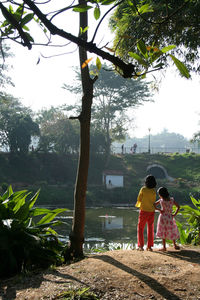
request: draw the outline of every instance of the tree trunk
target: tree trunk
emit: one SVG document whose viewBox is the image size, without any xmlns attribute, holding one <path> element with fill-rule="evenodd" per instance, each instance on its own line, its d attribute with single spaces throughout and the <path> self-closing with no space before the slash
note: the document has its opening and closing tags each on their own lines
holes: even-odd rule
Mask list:
<svg viewBox="0 0 200 300">
<path fill-rule="evenodd" d="M 74 257 L 78 258 L 83 257 L 84 229 L 85 227 L 85 207 L 87 186 L 87 182 L 89 165 L 90 143 L 90 130 L 91 114 L 91 110 L 93 95 L 93 87 L 94 81 L 90 78 L 88 65 L 82 69 L 82 65 L 87 59 L 87 53 L 85 49 L 79 46 L 79 53 L 81 73 L 82 89 L 83 93 L 82 100 L 82 109 L 81 113 L 79 117 L 80 125 L 80 150 L 79 159 L 76 182 L 75 186 L 74 199 L 74 210 L 72 230 L 70 236 L 70 245 L 68 254 L 66 258 L 70 258 Z M 85 13 L 80 13 L 80 27 L 85 29 L 88 25 L 88 19 L 87 12 L 83 12 Z M 87 41 L 87 32 L 81 35 L 82 38 Z M 81 1 L 78 3 L 82 3 L 82 0 Z"/>
</svg>

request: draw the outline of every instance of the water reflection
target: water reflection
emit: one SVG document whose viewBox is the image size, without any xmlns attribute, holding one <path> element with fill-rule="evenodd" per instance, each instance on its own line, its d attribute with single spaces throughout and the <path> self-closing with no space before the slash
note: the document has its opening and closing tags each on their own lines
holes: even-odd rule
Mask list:
<svg viewBox="0 0 200 300">
<path fill-rule="evenodd" d="M 114 249 L 119 247 L 121 248 L 125 247 L 126 249 L 130 247 L 134 247 L 137 239 L 137 227 L 138 211 L 132 208 L 87 208 L 86 211 L 85 236 L 85 243 L 84 245 L 85 249 L 98 248 Z M 63 236 L 65 240 L 68 240 L 69 234 L 71 228 L 73 211 L 66 211 L 61 217 L 59 216 L 58 218 L 63 220 L 66 224 L 59 227 L 59 230 L 57 227 L 57 232 Z"/>
<path fill-rule="evenodd" d="M 106 215 L 107 216 L 100 216 L 98 217 L 102 218 L 102 230 L 110 230 L 119 229 L 123 229 L 123 217 L 119 217 Z"/>
<path fill-rule="evenodd" d="M 86 211 L 85 236 L 85 241 L 84 246 L 85 250 L 90 249 L 104 248 L 109 250 L 116 249 L 119 247 L 123 249 L 134 249 L 137 241 L 137 231 L 138 211 L 134 208 L 87 208 Z M 72 223 L 72 219 L 73 211 L 67 211 L 61 216 L 57 217 L 61 219 L 67 224 L 61 226 L 57 232 L 63 236 L 66 242 L 68 239 Z M 156 227 L 158 214 L 156 212 L 154 225 L 154 229 L 156 232 Z M 155 247 L 160 244 L 160 240 L 155 239 Z M 144 237 L 146 242 L 146 229 L 145 227 Z"/>
</svg>

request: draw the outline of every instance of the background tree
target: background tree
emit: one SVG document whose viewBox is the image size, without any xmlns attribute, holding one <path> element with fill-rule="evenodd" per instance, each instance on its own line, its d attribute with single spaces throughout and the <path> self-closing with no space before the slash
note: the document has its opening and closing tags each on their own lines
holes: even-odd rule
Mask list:
<svg viewBox="0 0 200 300">
<path fill-rule="evenodd" d="M 174 132 L 169 132 L 165 128 L 161 133 L 155 134 L 156 135 L 151 134 L 151 148 L 154 148 L 159 151 L 161 151 L 162 147 L 164 152 L 165 149 L 170 149 L 167 151 L 173 152 L 173 148 L 175 152 L 179 149 L 185 149 L 190 147 L 191 145 L 189 141 L 183 136 Z M 135 142 L 139 148 L 148 148 L 149 136 L 150 135 L 147 135 L 142 138 L 138 138 L 134 137 L 129 139 L 126 139 L 125 143 L 127 147 L 132 147 Z M 121 150 L 120 144 L 115 143 L 114 146 Z"/>
<path fill-rule="evenodd" d="M 128 115 L 128 112 L 133 114 L 133 110 L 147 101 L 151 101 L 151 96 L 148 83 L 139 79 L 135 80 L 130 79 L 128 80 L 123 78 L 119 74 L 108 69 L 108 65 L 104 64 L 101 69 L 98 75 L 98 79 L 95 83 L 94 88 L 94 97 L 92 111 L 92 126 L 104 135 L 105 139 L 104 148 L 105 153 L 109 158 L 112 142 L 118 140 L 124 140 L 128 126 L 133 126 Z M 77 80 L 73 86 L 64 84 L 63 88 L 76 94 L 81 92 L 79 83 L 80 79 L 80 74 L 76 69 L 76 76 Z M 77 105 L 72 108 L 79 110 L 78 105 Z M 133 121 L 132 117 L 131 121 Z"/>
<path fill-rule="evenodd" d="M 142 38 L 148 46 L 152 46 L 160 48 L 165 47 L 166 45 L 174 44 L 177 46 L 175 51 L 180 57 L 184 58 L 184 62 L 191 70 L 199 72 L 200 71 L 200 67 L 198 62 L 200 57 L 199 47 L 200 43 L 199 26 L 200 0 L 179 0 L 175 1 L 171 0 L 166 1 L 148 0 L 142 1 L 136 0 L 131 2 L 123 1 L 116 9 L 110 20 L 110 27 L 115 33 L 114 50 L 127 61 L 131 62 L 133 60 L 128 53 L 137 51 L 137 41 Z M 164 55 L 160 61 L 165 64 L 169 62 Z M 133 57 L 139 62 L 140 58 Z"/>
<path fill-rule="evenodd" d="M 77 153 L 79 148 L 79 125 L 77 121 L 69 120 L 69 118 L 63 113 L 62 109 L 52 107 L 48 110 L 41 110 L 38 114 L 37 121 L 39 125 L 40 129 L 40 138 L 38 148 L 41 151 L 47 152 L 51 151 L 52 152 L 56 152 L 61 154 L 72 153 Z"/>
<path fill-rule="evenodd" d="M 39 135 L 39 128 L 37 124 L 33 120 L 31 116 L 31 111 L 22 105 L 18 100 L 11 96 L 4 94 L 0 94 L 0 134 L 1 140 L 0 144 L 4 147 L 9 147 L 10 152 L 16 152 L 27 153 L 31 142 L 31 136 Z"/>
<path fill-rule="evenodd" d="M 0 37 L 0 86 L 1 92 L 6 86 L 7 85 L 13 85 L 13 83 L 11 79 L 8 75 L 8 72 L 10 68 L 10 66 L 5 63 L 6 58 L 9 58 L 7 57 L 12 56 L 10 49 L 5 43 L 2 43 L 2 39 Z"/>
<path fill-rule="evenodd" d="M 200 131 L 198 131 L 193 134 L 193 138 L 191 140 L 192 143 L 197 143 L 199 147 L 200 145 Z M 199 123 L 200 125 L 200 122 Z"/>
<path fill-rule="evenodd" d="M 104 133 L 98 128 L 92 125 L 91 123 L 90 141 L 91 139 L 90 146 L 91 153 L 100 154 L 105 153 L 106 145 L 106 141 Z"/>
<path fill-rule="evenodd" d="M 81 69 L 82 89 L 83 93 L 82 102 L 82 109 L 79 117 L 74 117 L 80 121 L 80 153 L 75 192 L 74 218 L 73 219 L 72 231 L 70 235 L 70 247 L 69 252 L 73 255 L 80 256 L 84 253 L 82 247 L 84 240 L 85 208 L 85 200 L 86 194 L 89 163 L 90 139 L 90 131 L 91 109 L 93 97 L 93 87 L 96 77 L 91 78 L 89 73 L 87 51 L 92 52 L 115 65 L 115 66 L 124 78 L 129 78 L 133 76 L 142 76 L 137 71 L 134 64 L 125 62 L 115 55 L 111 55 L 108 51 L 104 51 L 101 46 L 97 46 L 95 39 L 99 25 L 95 30 L 91 41 L 88 41 L 88 37 L 87 33 L 88 27 L 88 17 L 87 10 L 94 7 L 94 15 L 97 20 L 100 16 L 100 5 L 112 4 L 113 6 L 109 11 L 120 4 L 113 1 L 107 1 L 103 0 L 97 1 L 92 0 L 87 2 L 79 0 L 78 4 L 74 4 L 71 6 L 59 8 L 55 11 L 51 11 L 50 1 L 41 4 L 45 12 L 44 14 L 39 7 L 41 3 L 37 3 L 30 0 L 26 0 L 16 3 L 18 9 L 14 10 L 12 6 L 13 2 L 11 0 L 4 3 L 0 2 L 0 8 L 4 17 L 1 28 L 1 36 L 5 38 L 9 38 L 22 44 L 30 49 L 34 43 L 34 38 L 38 37 L 37 33 L 28 32 L 27 23 L 31 21 L 36 20 L 41 26 L 47 39 L 45 45 L 49 45 L 52 41 L 50 37 L 57 36 L 75 43 L 79 48 L 79 56 Z M 62 27 L 58 27 L 61 22 L 57 22 L 58 26 L 56 26 L 56 17 L 61 16 L 71 9 L 80 12 L 79 37 L 75 36 Z M 150 65 L 145 62 L 145 69 L 143 74 L 149 73 L 149 67 L 151 67 L 150 71 L 162 68 L 162 66 L 157 67 L 157 57 L 150 51 L 147 53 L 146 45 L 139 40 L 138 43 L 140 52 L 147 56 L 146 60 L 151 59 Z M 176 64 L 183 76 L 189 77 L 189 73 L 176 58 Z M 159 59 L 170 49 L 159 50 Z M 100 61 L 97 57 L 97 65 L 100 69 Z M 175 57 L 170 57 L 175 61 Z M 131 6 L 133 2 L 129 2 Z"/>
</svg>

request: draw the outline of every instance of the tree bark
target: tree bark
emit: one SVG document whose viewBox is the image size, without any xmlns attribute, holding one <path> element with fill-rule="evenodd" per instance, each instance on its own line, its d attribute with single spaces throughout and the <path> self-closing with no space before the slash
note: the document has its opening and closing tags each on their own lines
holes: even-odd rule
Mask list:
<svg viewBox="0 0 200 300">
<path fill-rule="evenodd" d="M 82 69 L 82 65 L 87 59 L 87 51 L 83 48 L 79 46 L 79 54 L 81 74 L 82 90 L 83 94 L 82 99 L 82 109 L 81 113 L 79 117 L 80 125 L 80 150 L 78 166 L 76 182 L 75 186 L 74 199 L 74 210 L 72 230 L 70 236 L 70 245 L 69 252 L 70 256 L 78 258 L 83 257 L 84 230 L 85 226 L 85 208 L 87 185 L 88 171 L 89 167 L 90 147 L 90 131 L 91 113 L 91 109 L 93 97 L 93 88 L 94 80 L 90 78 L 88 65 Z M 87 12 L 83 12 L 85 13 L 80 13 L 80 27 L 84 28 L 88 26 L 88 19 Z M 81 38 L 87 41 L 87 32 L 81 35 Z M 82 3 L 82 0 L 79 1 Z"/>
</svg>

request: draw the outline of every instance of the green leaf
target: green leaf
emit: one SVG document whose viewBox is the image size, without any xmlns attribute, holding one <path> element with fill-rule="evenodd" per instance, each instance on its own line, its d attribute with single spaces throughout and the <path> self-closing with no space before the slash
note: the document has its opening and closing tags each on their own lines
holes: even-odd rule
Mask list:
<svg viewBox="0 0 200 300">
<path fill-rule="evenodd" d="M 177 45 L 171 45 L 167 46 L 161 49 L 162 53 L 165 53 L 177 47 L 175 46 Z"/>
<path fill-rule="evenodd" d="M 15 218 L 21 220 L 25 221 L 29 215 L 30 214 L 30 210 L 33 206 L 38 197 L 39 193 L 39 189 L 34 196 L 22 206 L 20 208 L 16 213 L 15 216 Z"/>
<path fill-rule="evenodd" d="M 13 194 L 13 190 L 11 184 L 8 188 L 8 197 L 9 197 Z"/>
<path fill-rule="evenodd" d="M 39 189 L 30 200 L 29 203 L 29 209 L 31 209 L 35 203 L 39 195 L 40 191 L 40 189 Z"/>
<path fill-rule="evenodd" d="M 26 35 L 29 41 L 34 42 L 34 40 L 31 35 L 27 32 L 25 32 Z"/>
<path fill-rule="evenodd" d="M 5 27 L 9 25 L 9 22 L 6 20 L 5 20 L 0 27 L 3 28 L 1 27 Z"/>
<path fill-rule="evenodd" d="M 52 212 L 51 211 L 50 209 L 43 208 L 39 208 L 37 207 L 31 210 L 31 216 L 34 216 L 32 217 L 42 215 Z"/>
<path fill-rule="evenodd" d="M 190 196 L 191 200 L 194 205 L 194 206 L 198 208 L 198 205 L 200 205 L 200 201 L 196 200 L 194 197 Z"/>
<path fill-rule="evenodd" d="M 12 186 L 10 185 L 7 190 L 3 195 L 1 198 L 2 203 L 3 202 L 9 198 L 9 196 L 10 198 L 13 193 Z"/>
<path fill-rule="evenodd" d="M 98 56 L 96 59 L 96 66 L 98 70 L 100 70 L 102 66 L 101 62 Z"/>
<path fill-rule="evenodd" d="M 141 78 L 144 79 L 146 78 L 146 73 L 142 75 Z"/>
<path fill-rule="evenodd" d="M 183 77 L 190 78 L 190 75 L 188 70 L 184 64 L 174 56 L 170 54 L 169 56 L 171 57 L 179 71 L 180 71 L 180 73 Z"/>
<path fill-rule="evenodd" d="M 84 33 L 88 30 L 89 26 L 86 26 L 83 30 L 82 28 L 82 33 Z"/>
<path fill-rule="evenodd" d="M 94 16 L 96 20 L 98 20 L 100 16 L 100 10 L 99 6 L 96 6 L 94 10 Z"/>
<path fill-rule="evenodd" d="M 141 54 L 146 58 L 148 58 L 146 45 L 145 44 L 142 40 L 139 40 L 137 44 L 137 47 Z"/>
<path fill-rule="evenodd" d="M 115 0 L 104 0 L 106 1 L 102 1 L 101 4 L 104 5 L 109 5 L 115 2 Z"/>
<path fill-rule="evenodd" d="M 65 224 L 65 222 L 58 220 L 54 220 L 56 221 L 52 221 L 46 222 L 41 224 L 37 223 L 34 228 L 40 228 L 40 229 L 44 228 L 44 229 L 49 227 L 51 226 L 55 226 L 63 224 Z"/>
<path fill-rule="evenodd" d="M 73 11 L 78 12 L 85 12 L 93 7 L 91 6 L 86 5 L 88 4 L 79 4 L 81 5 L 77 5 L 74 9 L 73 7 Z"/>
<path fill-rule="evenodd" d="M 16 214 L 17 211 L 23 206 L 25 202 L 26 196 L 22 197 L 20 197 L 15 206 L 13 209 L 14 214 Z"/>
<path fill-rule="evenodd" d="M 12 15 L 14 12 L 13 8 L 10 4 L 9 6 L 9 11 Z"/>
<path fill-rule="evenodd" d="M 153 12 L 154 11 L 150 4 L 146 4 L 142 5 L 142 6 L 138 8 L 139 13 L 142 14 L 150 12 Z"/>
<path fill-rule="evenodd" d="M 16 13 L 21 14 L 22 16 L 23 10 L 23 5 L 19 5 L 19 6 L 16 11 Z"/>
<path fill-rule="evenodd" d="M 66 209 L 57 209 L 53 210 L 41 219 L 37 224 L 38 225 L 47 223 L 51 221 L 60 213 L 66 211 Z"/>
<path fill-rule="evenodd" d="M 29 13 L 31 14 L 27 14 L 21 21 L 21 24 L 22 26 L 26 24 L 31 21 L 34 17 L 34 14 L 33 13 Z"/>
<path fill-rule="evenodd" d="M 136 53 L 130 52 L 129 51 L 129 55 L 138 61 L 139 63 L 140 64 L 146 67 L 147 67 L 147 64 L 145 60 Z"/>
<path fill-rule="evenodd" d="M 27 31 L 30 31 L 28 27 L 25 25 L 24 24 L 22 28 Z"/>
</svg>

